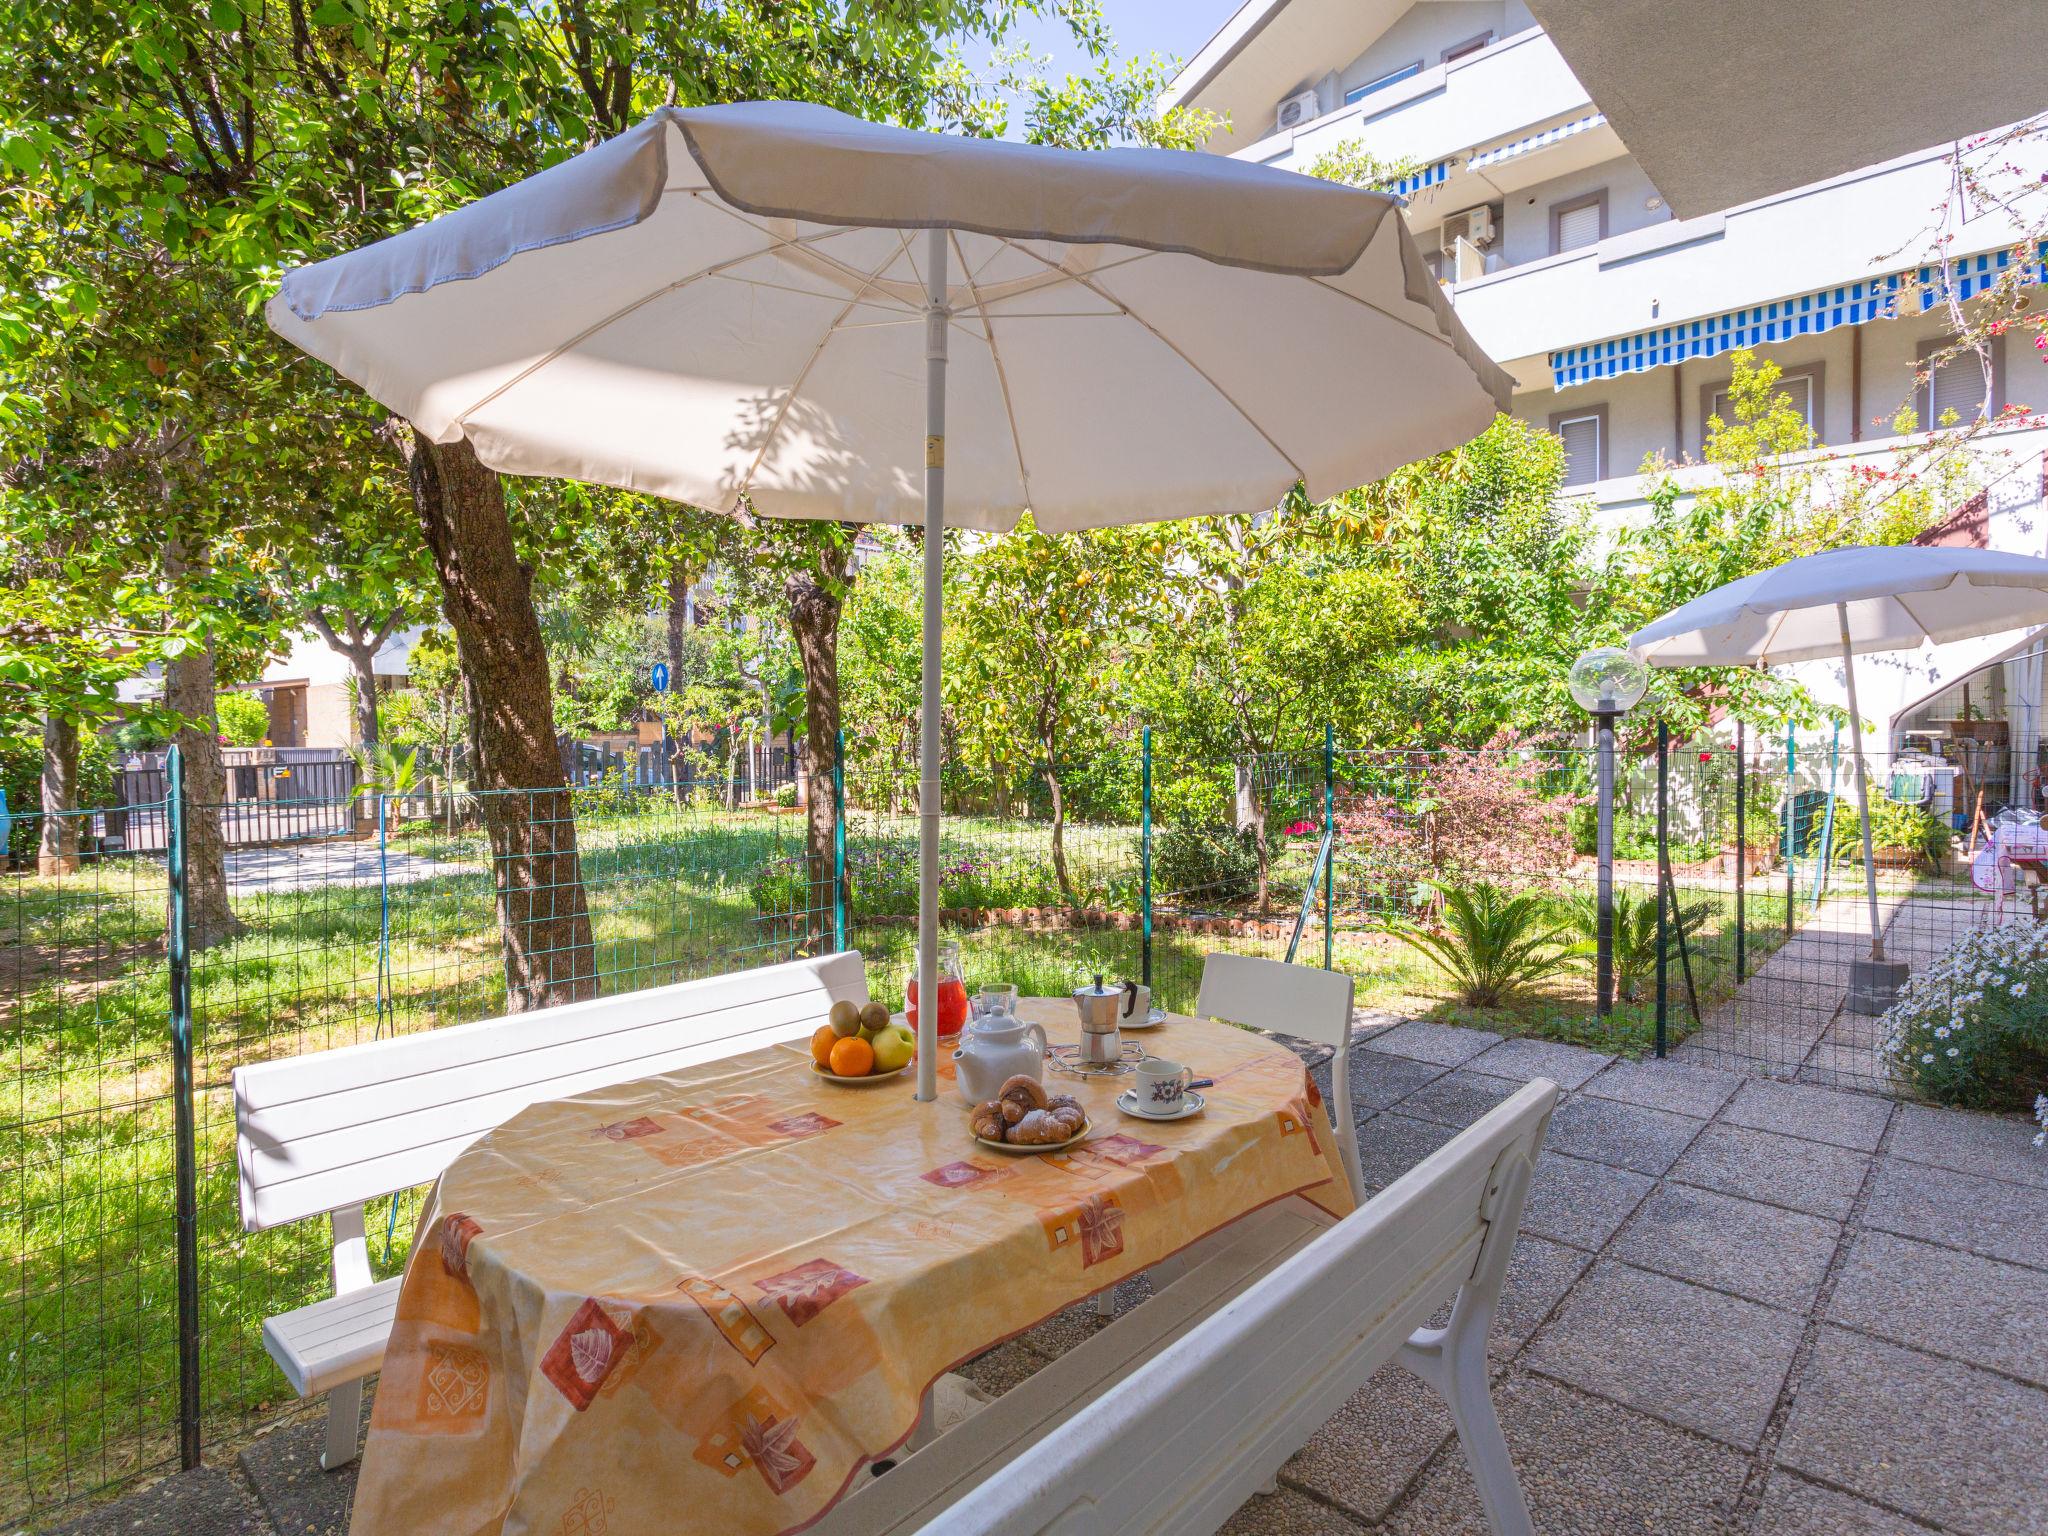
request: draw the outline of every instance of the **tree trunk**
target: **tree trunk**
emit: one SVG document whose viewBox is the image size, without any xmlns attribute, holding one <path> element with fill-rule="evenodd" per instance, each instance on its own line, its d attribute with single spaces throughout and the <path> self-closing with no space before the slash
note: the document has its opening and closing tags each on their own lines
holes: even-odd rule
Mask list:
<svg viewBox="0 0 2048 1536">
<path fill-rule="evenodd" d="M 201 950 L 240 934 L 244 928 L 230 904 L 225 871 L 225 842 L 222 819 L 229 791 L 215 721 L 216 673 L 211 638 L 164 663 L 164 702 L 171 711 L 200 723 L 180 727 L 173 737 L 184 764 L 186 914 L 190 949 Z"/>
<path fill-rule="evenodd" d="M 666 656 L 669 669 L 671 690 L 681 690 L 685 641 L 692 616 L 690 589 L 693 572 L 678 566 L 671 568 L 666 590 Z M 671 739 L 670 729 L 664 716 L 664 739 L 669 748 L 667 770 L 671 779 L 673 796 L 678 807 L 686 803 L 688 793 L 676 760 L 681 756 L 682 742 Z"/>
<path fill-rule="evenodd" d="M 80 843 L 78 816 L 78 727 L 74 720 L 52 714 L 44 717 L 42 739 L 41 804 L 42 816 L 38 844 L 38 874 L 48 878 L 73 873 L 78 868 Z"/>
<path fill-rule="evenodd" d="M 408 470 L 414 502 L 442 589 L 443 605 L 471 691 L 472 774 L 493 856 L 509 1012 L 516 1012 L 594 997 L 598 992 L 592 932 L 581 878 L 573 806 L 555 743 L 547 655 L 532 600 L 530 570 L 518 560 L 499 477 L 480 463 L 467 441 L 437 446 L 414 433 Z"/>
<path fill-rule="evenodd" d="M 1270 888 L 1270 850 L 1267 835 L 1267 808 L 1264 796 L 1253 790 L 1251 831 L 1256 843 L 1254 848 L 1257 877 L 1256 899 L 1259 914 L 1262 918 L 1271 915 Z"/>
<path fill-rule="evenodd" d="M 368 645 L 347 649 L 343 654 L 349 662 L 355 678 L 355 708 L 359 743 L 365 754 L 371 753 L 380 739 L 376 676 L 373 669 L 374 648 Z"/>
<path fill-rule="evenodd" d="M 831 777 L 841 716 L 840 683 L 837 662 L 837 630 L 843 610 L 852 551 L 851 541 L 818 543 L 818 567 L 786 576 L 784 590 L 791 627 L 805 681 L 805 740 L 797 771 L 802 777 L 800 795 L 804 808 L 807 871 L 811 898 L 807 905 L 807 941 L 812 952 L 829 947 L 834 893 L 835 808 Z"/>
</svg>

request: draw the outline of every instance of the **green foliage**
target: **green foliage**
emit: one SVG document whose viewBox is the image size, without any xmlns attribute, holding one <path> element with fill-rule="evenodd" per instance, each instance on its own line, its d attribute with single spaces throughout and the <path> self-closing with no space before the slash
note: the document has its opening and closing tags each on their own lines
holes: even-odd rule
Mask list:
<svg viewBox="0 0 2048 1536">
<path fill-rule="evenodd" d="M 2048 925 L 2022 921 L 1969 931 L 1935 962 L 1913 974 L 1885 1017 L 1885 1055 L 1905 1082 L 1937 1102 L 1975 1108 L 2008 1110 L 2033 1107 L 2037 1096 L 2048 1091 L 2048 950 Z"/>
<path fill-rule="evenodd" d="M 18 860 L 33 858 L 40 826 L 42 755 L 40 741 L 34 737 L 0 741 L 0 781 L 13 822 L 6 851 Z M 82 812 L 109 807 L 115 803 L 113 780 L 114 744 L 107 736 L 91 731 L 80 731 L 78 747 L 77 808 Z"/>
<path fill-rule="evenodd" d="M 1617 886 L 1613 895 L 1613 962 L 1617 996 L 1624 1002 L 1640 1002 L 1645 984 L 1654 976 L 1658 951 L 1657 934 L 1658 905 L 1654 892 Z M 1715 905 L 1707 900 L 1680 904 L 1670 915 L 1667 940 L 1670 955 L 1676 955 L 1681 938 L 1692 942 L 1715 913 Z M 1590 962 L 1596 957 L 1598 930 L 1597 894 L 1589 892 L 1574 897 L 1568 910 L 1570 924 L 1581 940 L 1579 948 Z"/>
<path fill-rule="evenodd" d="M 1440 928 L 1398 920 L 1383 924 L 1383 929 L 1431 959 L 1453 984 L 1457 1001 L 1473 1007 L 1495 1007 L 1542 981 L 1561 973 L 1574 963 L 1582 947 L 1572 942 L 1570 925 L 1559 920 L 1545 896 L 1532 892 L 1511 895 L 1490 883 L 1480 882 L 1468 887 L 1436 886 L 1443 903 Z"/>
<path fill-rule="evenodd" d="M 1400 181 L 1420 168 L 1420 161 L 1411 156 L 1383 159 L 1370 151 L 1359 138 L 1347 138 L 1321 153 L 1302 168 L 1304 174 L 1369 190 L 1389 191 Z"/>
<path fill-rule="evenodd" d="M 1873 850 L 1916 854 L 1938 869 L 1952 848 L 1954 831 L 1941 819 L 1920 805 L 1896 801 L 1879 789 L 1873 788 L 1870 803 Z M 1832 862 L 1839 864 L 1855 863 L 1861 860 L 1861 819 L 1852 797 L 1846 797 L 1837 805 L 1833 823 Z M 1825 822 L 1816 819 L 1809 830 L 1807 854 L 1817 851 Z"/>
<path fill-rule="evenodd" d="M 1250 899 L 1257 890 L 1258 852 L 1255 833 L 1217 824 L 1172 825 L 1155 834 L 1153 853 L 1154 888 L 1173 901 L 1200 906 L 1227 905 Z"/>
<path fill-rule="evenodd" d="M 226 692 L 218 695 L 215 701 L 215 713 L 218 732 L 228 745 L 240 747 L 260 746 L 269 734 L 268 712 L 260 698 L 245 692 Z"/>
<path fill-rule="evenodd" d="M 356 764 L 357 780 L 353 793 L 355 798 L 382 796 L 401 803 L 420 792 L 423 786 L 423 766 L 418 749 L 401 749 L 386 743 L 378 743 L 370 751 L 353 750 L 351 754 Z"/>
</svg>

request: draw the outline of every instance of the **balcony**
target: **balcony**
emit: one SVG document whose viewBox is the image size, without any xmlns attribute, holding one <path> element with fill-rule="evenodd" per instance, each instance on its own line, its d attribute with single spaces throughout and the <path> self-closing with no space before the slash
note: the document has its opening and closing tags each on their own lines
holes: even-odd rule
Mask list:
<svg viewBox="0 0 2048 1536">
<path fill-rule="evenodd" d="M 1238 158 L 1297 169 L 1347 139 L 1359 139 L 1375 154 L 1386 159 L 1412 158 L 1426 166 L 1472 148 L 1515 137 L 1556 118 L 1594 111 L 1590 99 L 1546 34 L 1533 27 L 1463 58 L 1423 70 L 1420 74 L 1317 118 L 1299 129 L 1271 134 L 1234 154 Z"/>
<path fill-rule="evenodd" d="M 1917 266 L 1924 252 L 1933 210 L 1941 206 L 1950 181 L 1945 147 L 1932 149 L 1716 215 L 1659 223 L 1608 237 L 1594 245 L 1469 278 L 1452 286 L 1453 305 L 1482 346 L 1514 374 L 1522 388 L 1550 387 L 1549 354 L 1563 349 L 1716 316 Z M 1983 218 L 1959 225 L 1949 254 L 1957 258 L 2004 249 L 2016 235 L 2007 220 Z"/>
</svg>

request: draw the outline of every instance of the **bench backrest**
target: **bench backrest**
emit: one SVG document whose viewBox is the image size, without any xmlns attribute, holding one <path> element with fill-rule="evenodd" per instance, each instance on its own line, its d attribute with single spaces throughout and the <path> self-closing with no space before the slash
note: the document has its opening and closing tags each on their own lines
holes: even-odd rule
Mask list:
<svg viewBox="0 0 2048 1536">
<path fill-rule="evenodd" d="M 811 1035 L 836 1000 L 867 1001 L 864 965 L 859 952 L 846 952 L 246 1066 L 234 1071 L 242 1225 L 252 1231 L 325 1213 L 432 1180 L 477 1138 L 529 1105 Z"/>
<path fill-rule="evenodd" d="M 1462 1286 L 1498 1284 L 1519 1223 L 1521 1204 L 1558 1090 L 1538 1079 L 1511 1098 L 1051 1432 L 926 1529 L 996 1535 L 1214 1531 Z"/>
</svg>

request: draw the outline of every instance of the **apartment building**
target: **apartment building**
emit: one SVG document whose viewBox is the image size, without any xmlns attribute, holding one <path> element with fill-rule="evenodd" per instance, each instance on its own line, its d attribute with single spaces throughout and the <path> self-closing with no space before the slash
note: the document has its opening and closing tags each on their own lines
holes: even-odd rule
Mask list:
<svg viewBox="0 0 2048 1536">
<path fill-rule="evenodd" d="M 1925 266 L 1935 223 L 1954 202 L 1951 146 L 1943 143 L 1818 183 L 1704 216 L 1678 219 L 1521 0 L 1248 0 L 1177 77 L 1164 100 L 1224 114 L 1211 151 L 1298 171 L 1347 142 L 1413 168 L 1397 187 L 1419 246 L 1473 336 L 1516 379 L 1513 414 L 1564 439 L 1568 486 L 1607 517 L 1627 518 L 1644 506 L 1644 460 L 1698 461 L 1712 414 L 1725 414 L 1731 352 L 1745 346 L 1784 369 L 1782 383 L 1830 464 L 1891 462 L 1898 412 L 1909 407 L 1920 425 L 1975 418 L 1987 406 L 1983 366 L 1967 357 L 1916 385 L 1920 361 L 1950 336 L 1938 266 Z M 1956 520 L 1949 537 L 2048 554 L 2042 455 L 2048 434 L 2030 424 L 1988 433 L 1985 497 Z M 1895 724 L 1931 695 L 2020 645 L 2006 635 L 1902 659 L 1864 690 L 1865 709 Z M 1948 279 L 1966 299 L 2003 270 L 2016 234 L 2010 217 L 1949 218 Z M 2048 373 L 2018 338 L 2011 356 L 1995 356 L 1989 406 L 1994 415 L 2015 401 L 2048 408 Z M 1696 465 L 1679 471 L 1680 483 L 1697 487 L 1710 472 Z M 1824 695 L 1835 691 L 1824 667 L 1807 681 Z"/>
</svg>

